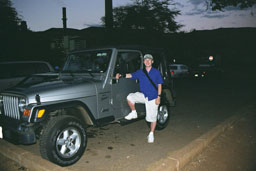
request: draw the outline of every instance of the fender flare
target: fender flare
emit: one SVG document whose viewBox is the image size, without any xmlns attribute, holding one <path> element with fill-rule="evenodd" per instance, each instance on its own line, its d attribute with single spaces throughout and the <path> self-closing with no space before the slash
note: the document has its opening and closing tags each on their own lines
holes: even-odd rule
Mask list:
<svg viewBox="0 0 256 171">
<path fill-rule="evenodd" d="M 167 88 L 163 88 L 162 92 L 163 94 L 163 101 L 164 102 L 160 102 L 166 104 L 168 106 L 173 106 L 171 107 L 175 106 L 175 100 L 173 96 L 173 94 L 171 90 L 172 89 Z M 160 100 L 162 101 L 162 99 Z"/>
<path fill-rule="evenodd" d="M 82 107 L 87 113 L 93 124 L 97 123 L 94 117 L 89 109 L 87 105 L 79 101 L 68 101 L 66 102 L 57 103 L 53 104 L 41 105 L 33 107 L 32 106 L 31 112 L 30 119 L 29 117 L 29 122 L 34 123 L 40 122 L 46 119 L 49 114 L 53 111 L 60 109 L 65 109 L 77 106 L 82 106 Z M 45 111 L 42 117 L 43 118 L 37 118 L 38 111 L 44 109 Z"/>
</svg>

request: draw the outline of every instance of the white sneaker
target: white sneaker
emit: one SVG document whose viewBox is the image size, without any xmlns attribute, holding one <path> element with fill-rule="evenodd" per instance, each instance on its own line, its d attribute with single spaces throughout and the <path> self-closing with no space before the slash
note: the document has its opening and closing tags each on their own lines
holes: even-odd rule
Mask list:
<svg viewBox="0 0 256 171">
<path fill-rule="evenodd" d="M 125 116 L 126 121 L 127 120 L 136 119 L 137 117 L 137 112 L 135 111 L 130 112 L 127 116 Z"/>
<path fill-rule="evenodd" d="M 147 138 L 148 139 L 148 143 L 154 143 L 154 134 L 151 132 L 150 132 Z"/>
</svg>

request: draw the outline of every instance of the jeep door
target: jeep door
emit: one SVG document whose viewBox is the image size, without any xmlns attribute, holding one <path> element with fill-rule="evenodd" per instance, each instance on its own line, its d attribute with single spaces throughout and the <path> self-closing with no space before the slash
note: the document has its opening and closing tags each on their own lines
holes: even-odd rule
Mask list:
<svg viewBox="0 0 256 171">
<path fill-rule="evenodd" d="M 143 67 L 142 56 L 142 54 L 138 51 L 130 51 L 120 50 L 119 52 L 118 50 L 113 77 L 115 77 L 116 73 L 119 73 L 123 76 L 117 80 L 113 79 L 112 84 L 112 97 L 113 103 L 112 101 L 114 112 L 115 118 L 118 119 L 122 118 L 130 112 L 130 109 L 127 103 L 127 102 L 126 98 L 129 93 L 133 93 L 139 91 L 139 82 L 136 80 L 127 79 L 125 78 L 125 74 L 134 72 Z"/>
</svg>

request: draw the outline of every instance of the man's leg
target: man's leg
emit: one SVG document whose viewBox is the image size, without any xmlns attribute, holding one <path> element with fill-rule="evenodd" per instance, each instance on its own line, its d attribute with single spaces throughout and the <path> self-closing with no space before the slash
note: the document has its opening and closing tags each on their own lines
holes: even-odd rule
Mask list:
<svg viewBox="0 0 256 171">
<path fill-rule="evenodd" d="M 135 110 L 135 104 L 134 104 L 130 101 L 127 99 L 127 102 L 132 112 L 133 111 Z"/>
<path fill-rule="evenodd" d="M 134 93 L 130 93 L 127 97 L 127 102 L 131 110 L 131 111 L 126 117 L 125 115 L 125 119 L 129 120 L 134 119 L 138 118 L 137 117 L 137 113 L 135 107 L 135 103 L 143 103 L 144 101 L 144 95 L 142 93 L 138 92 Z"/>
<path fill-rule="evenodd" d="M 154 141 L 154 132 L 156 127 L 157 121 L 157 115 L 158 109 L 158 105 L 155 104 L 155 100 L 150 100 L 152 101 L 147 101 L 146 104 L 146 110 L 147 114 L 146 118 L 147 122 L 148 122 L 152 123 L 150 125 L 150 132 L 147 138 L 148 138 L 148 143 L 153 143 Z"/>
<path fill-rule="evenodd" d="M 125 117 L 126 120 L 136 119 L 137 117 L 137 113 L 135 108 L 135 104 L 134 104 L 129 100 L 127 99 L 128 104 L 131 110 L 131 112 L 126 116 Z"/>
<path fill-rule="evenodd" d="M 148 139 L 148 143 L 154 143 L 154 133 L 156 126 L 156 122 L 151 122 L 150 127 L 150 132 L 147 138 Z"/>
<path fill-rule="evenodd" d="M 150 129 L 151 127 L 150 131 L 154 133 L 156 126 L 156 122 L 151 122 L 151 124 Z"/>
</svg>

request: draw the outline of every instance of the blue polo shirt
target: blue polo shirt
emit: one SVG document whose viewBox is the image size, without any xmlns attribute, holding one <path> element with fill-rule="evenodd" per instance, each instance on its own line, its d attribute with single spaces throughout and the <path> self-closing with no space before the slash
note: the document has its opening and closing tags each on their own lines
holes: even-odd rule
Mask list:
<svg viewBox="0 0 256 171">
<path fill-rule="evenodd" d="M 154 87 L 145 74 L 142 69 L 141 70 L 137 70 L 136 72 L 130 74 L 132 75 L 131 79 L 135 79 L 139 80 L 140 91 L 144 94 L 144 96 L 148 98 L 148 100 L 152 100 L 157 98 L 158 94 L 158 92 Z M 155 83 L 156 87 L 158 87 L 158 84 L 163 84 L 163 80 L 160 71 L 152 67 L 148 74 L 152 81 Z"/>
</svg>

